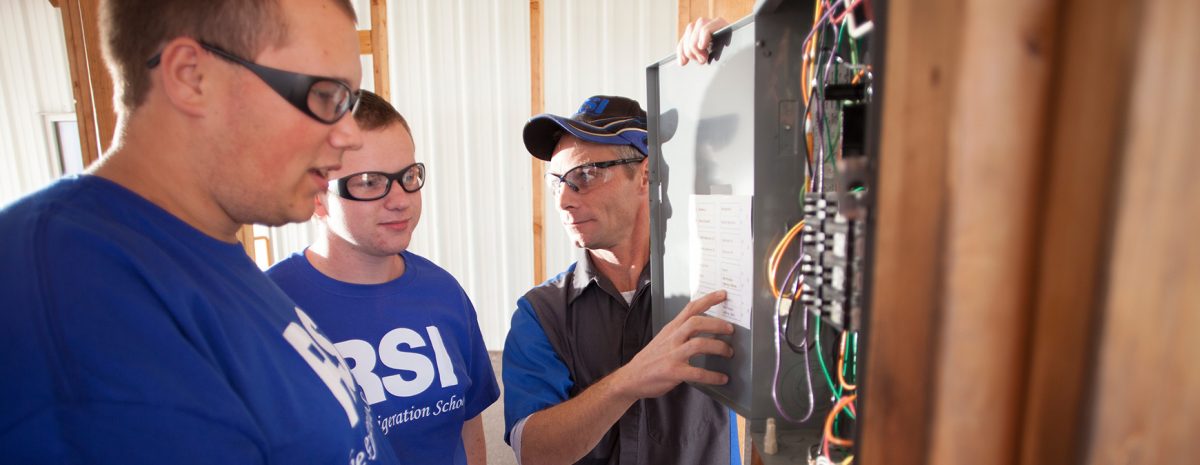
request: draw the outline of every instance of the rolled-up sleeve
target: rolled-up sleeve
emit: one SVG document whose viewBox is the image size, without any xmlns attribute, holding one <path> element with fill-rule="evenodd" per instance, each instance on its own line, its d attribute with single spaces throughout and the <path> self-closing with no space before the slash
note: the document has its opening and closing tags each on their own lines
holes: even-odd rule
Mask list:
<svg viewBox="0 0 1200 465">
<path fill-rule="evenodd" d="M 573 384 L 569 371 L 550 343 L 531 305 L 524 297 L 517 301 L 517 309 L 514 314 L 503 352 L 502 376 L 504 388 L 505 442 L 513 446 L 511 435 L 515 425 L 532 414 L 567 400 Z"/>
</svg>

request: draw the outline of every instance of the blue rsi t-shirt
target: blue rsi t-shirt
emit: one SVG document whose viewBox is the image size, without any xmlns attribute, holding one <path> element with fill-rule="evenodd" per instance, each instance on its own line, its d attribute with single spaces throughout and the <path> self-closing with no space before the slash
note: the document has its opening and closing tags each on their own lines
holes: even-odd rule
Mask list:
<svg viewBox="0 0 1200 465">
<path fill-rule="evenodd" d="M 217 241 L 124 187 L 93 175 L 65 179 L 0 210 L 0 295 L 5 300 L 0 310 L 0 452 L 11 463 L 109 463 L 234 464 L 270 463 L 391 464 L 396 460 L 376 429 L 368 407 L 345 364 L 310 319 L 250 261 L 240 245 Z"/>
<path fill-rule="evenodd" d="M 363 388 L 380 431 L 384 433 L 400 460 L 405 464 L 466 465 L 461 433 L 464 422 L 477 416 L 499 398 L 499 390 L 478 325 L 475 309 L 458 282 L 446 271 L 424 258 L 407 251 L 401 253 L 407 267 L 402 277 L 379 285 L 360 285 L 333 280 L 315 269 L 302 253 L 295 254 L 272 267 L 267 274 L 316 321 L 346 359 L 357 382 Z"/>
</svg>

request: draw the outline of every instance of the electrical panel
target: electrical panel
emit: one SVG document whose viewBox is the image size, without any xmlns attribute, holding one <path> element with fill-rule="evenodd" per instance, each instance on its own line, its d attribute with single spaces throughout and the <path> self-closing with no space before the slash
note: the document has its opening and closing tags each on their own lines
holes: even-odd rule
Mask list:
<svg viewBox="0 0 1200 465">
<path fill-rule="evenodd" d="M 860 343 L 868 313 L 875 163 L 872 132 L 878 108 L 869 39 L 875 20 L 871 1 L 761 0 L 752 15 L 715 34 L 710 64 L 678 66 L 674 55 L 650 66 L 647 70 L 651 193 L 651 267 L 655 329 L 663 327 L 691 301 L 709 290 L 726 289 L 729 298 L 708 313 L 733 323 L 734 334 L 720 337 L 735 350 L 732 358 L 697 356 L 691 364 L 730 375 L 727 385 L 694 385 L 756 424 L 769 420 L 802 447 L 809 460 L 841 463 L 853 455 Z"/>
</svg>

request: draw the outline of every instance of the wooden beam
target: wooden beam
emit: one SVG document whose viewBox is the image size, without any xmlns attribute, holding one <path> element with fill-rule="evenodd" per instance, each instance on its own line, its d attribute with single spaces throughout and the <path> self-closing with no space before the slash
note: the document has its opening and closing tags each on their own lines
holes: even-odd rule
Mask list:
<svg viewBox="0 0 1200 465">
<path fill-rule="evenodd" d="M 360 55 L 369 55 L 373 53 L 372 40 L 372 35 L 371 30 L 359 30 L 358 35 L 360 46 Z"/>
<path fill-rule="evenodd" d="M 386 0 L 371 0 L 371 10 L 370 14 L 372 27 L 370 31 L 372 50 L 375 92 L 385 100 L 390 101 L 390 82 L 388 32 L 387 5 Z"/>
<path fill-rule="evenodd" d="M 534 285 L 540 284 L 546 280 L 545 261 L 544 212 L 544 162 L 534 157 L 530 157 L 531 161 L 532 193 Z M 531 115 L 544 113 L 544 94 L 543 79 L 544 75 L 543 52 L 543 16 L 540 0 L 530 0 L 530 11 Z"/>
<path fill-rule="evenodd" d="M 1095 346 L 1094 330 L 1101 320 L 1100 299 L 1107 267 L 1105 247 L 1110 235 L 1106 232 L 1114 219 L 1111 206 L 1116 166 L 1122 147 L 1124 118 L 1133 61 L 1136 21 L 1140 7 L 1128 0 L 1066 0 L 1057 26 L 1063 37 L 1058 47 L 1059 72 L 1055 73 L 1053 109 L 1050 115 L 1052 134 L 1046 159 L 1045 198 L 1037 274 L 1037 295 L 1031 319 L 1031 349 L 1019 462 L 1026 465 L 1049 463 L 1081 463 L 1085 430 L 1079 423 L 1084 416 L 1091 375 L 1091 352 Z"/>
<path fill-rule="evenodd" d="M 236 233 L 237 238 L 242 245 L 246 254 L 250 257 L 251 261 L 256 261 L 255 244 L 255 239 L 253 225 L 243 225 Z"/>
<path fill-rule="evenodd" d="M 1120 109 L 1125 122 L 1117 182 L 1110 186 L 1115 214 L 1105 292 L 1100 296 L 1105 320 L 1101 323 L 1095 361 L 1097 368 L 1088 421 L 1078 423 L 1089 439 L 1083 463 L 1194 463 L 1200 455 L 1200 357 L 1200 243 L 1200 184 L 1195 177 L 1200 171 L 1200 134 L 1195 123 L 1200 120 L 1200 95 L 1195 86 L 1195 78 L 1200 72 L 1200 30 L 1194 26 L 1200 15 L 1200 3 L 1190 0 L 1131 1 L 1136 20 L 1129 109 Z"/>
<path fill-rule="evenodd" d="M 79 5 L 79 0 L 61 0 L 60 5 L 74 100 L 83 160 L 86 167 L 98 159 L 101 154 L 92 105 L 91 77 L 88 71 L 88 58 L 83 31 L 83 20 Z"/>
<path fill-rule="evenodd" d="M 945 272 L 937 363 L 930 464 L 1012 464 L 1017 458 L 1026 382 L 1030 318 L 1034 291 L 1043 170 L 1050 82 L 1056 62 L 1053 55 L 1056 37 L 1057 7 L 1043 0 L 1014 0 L 1002 3 L 972 2 L 961 19 L 961 35 L 945 39 L 961 42 L 950 125 L 946 128 L 950 141 L 947 187 L 954 192 L 948 203 Z"/>
<path fill-rule="evenodd" d="M 678 16 L 676 37 L 681 37 L 685 30 L 687 25 L 694 17 L 694 16 L 691 6 L 693 0 L 678 0 Z"/>
<path fill-rule="evenodd" d="M 942 310 L 943 263 L 945 250 L 950 148 L 948 133 L 952 113 L 951 104 L 958 77 L 959 41 L 950 39 L 961 35 L 962 3 L 952 0 L 895 0 L 889 3 L 886 29 L 875 31 L 886 34 L 882 81 L 877 83 L 883 99 L 879 149 L 879 184 L 871 312 L 865 329 L 861 410 L 863 420 L 858 434 L 856 463 L 912 465 L 927 464 L 930 435 L 929 415 L 933 405 L 934 353 L 938 348 L 935 332 Z"/>
<path fill-rule="evenodd" d="M 99 150 L 100 156 L 110 145 L 115 132 L 116 116 L 113 99 L 114 94 L 113 81 L 103 60 L 101 48 L 101 39 L 99 29 L 99 0 L 75 0 L 79 6 L 87 59 L 87 71 L 90 77 L 92 106 L 96 129 L 99 139 Z"/>
</svg>

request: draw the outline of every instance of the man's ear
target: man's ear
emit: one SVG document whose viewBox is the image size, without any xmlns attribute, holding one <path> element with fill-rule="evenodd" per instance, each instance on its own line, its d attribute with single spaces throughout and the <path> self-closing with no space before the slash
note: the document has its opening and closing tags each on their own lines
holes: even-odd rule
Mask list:
<svg viewBox="0 0 1200 465">
<path fill-rule="evenodd" d="M 649 171 L 648 173 L 649 164 L 648 162 L 649 158 L 645 157 L 639 164 L 640 182 L 639 184 L 642 189 L 648 192 L 649 190 Z"/>
<path fill-rule="evenodd" d="M 151 71 L 159 75 L 158 82 L 171 105 L 187 115 L 200 116 L 204 114 L 214 92 L 210 82 L 213 78 L 215 60 L 196 40 L 185 37 L 179 37 L 168 42 L 161 52 L 159 65 Z"/>
</svg>

